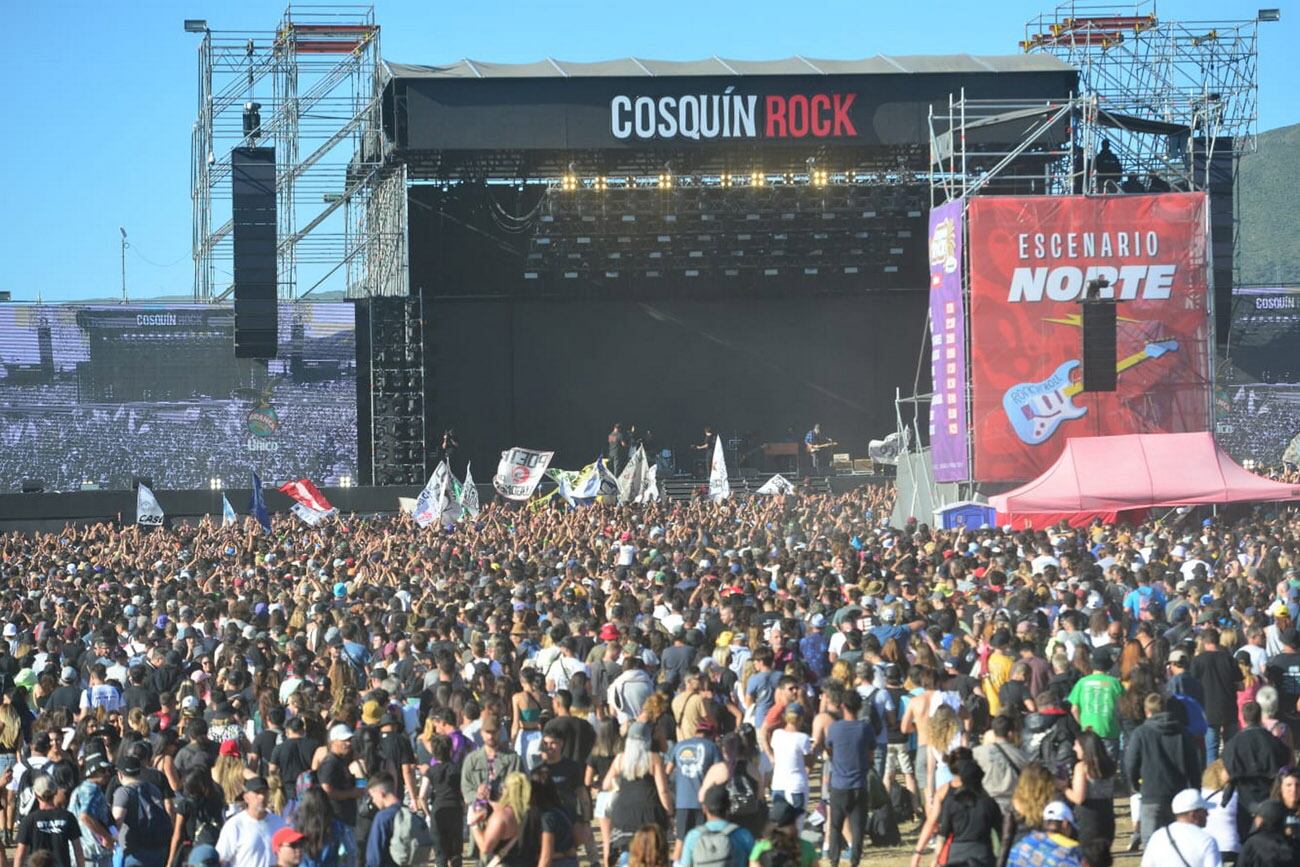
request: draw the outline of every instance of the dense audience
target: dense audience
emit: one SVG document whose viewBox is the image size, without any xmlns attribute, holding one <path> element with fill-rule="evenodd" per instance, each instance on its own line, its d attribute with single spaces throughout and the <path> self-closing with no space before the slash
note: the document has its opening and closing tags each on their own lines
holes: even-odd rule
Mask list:
<svg viewBox="0 0 1300 867">
<path fill-rule="evenodd" d="M 1300 511 L 1272 508 L 1218 518 L 1191 512 L 1139 527 L 934 529 L 918 519 L 891 529 L 892 489 L 877 484 L 848 493 L 577 508 L 490 504 L 472 521 L 420 530 L 407 517 L 337 518 L 313 528 L 278 517 L 272 531 L 204 522 L 153 530 L 102 524 L 43 534 L 0 534 L 0 808 L 16 865 L 171 867 L 462 865 L 777 867 L 861 862 L 874 848 L 908 846 L 913 864 L 1109 866 L 1115 852 L 1142 850 L 1143 865 L 1300 864 L 1300 773 L 1294 761 L 1300 734 Z"/>
</svg>

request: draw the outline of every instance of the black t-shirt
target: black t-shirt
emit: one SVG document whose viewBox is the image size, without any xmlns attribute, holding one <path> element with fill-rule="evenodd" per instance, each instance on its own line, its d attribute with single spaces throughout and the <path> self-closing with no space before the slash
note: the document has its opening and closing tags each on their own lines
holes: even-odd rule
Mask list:
<svg viewBox="0 0 1300 867">
<path fill-rule="evenodd" d="M 318 780 L 323 785 L 330 785 L 334 790 L 345 791 L 355 789 L 357 779 L 349 768 L 349 759 L 330 754 L 322 762 L 318 769 Z M 355 799 L 331 801 L 334 807 L 336 817 L 347 826 L 352 827 L 356 825 L 358 805 Z"/>
<path fill-rule="evenodd" d="M 460 788 L 461 762 L 445 762 L 431 766 L 427 774 L 430 785 L 430 801 L 433 810 L 453 808 L 464 810 L 464 805 Z"/>
<path fill-rule="evenodd" d="M 585 719 L 571 716 L 555 717 L 546 724 L 544 731 L 547 735 L 558 738 L 562 741 L 563 747 L 561 753 L 564 757 L 581 764 L 585 763 L 595 743 L 595 730 Z"/>
<path fill-rule="evenodd" d="M 1267 662 L 1265 672 L 1267 679 L 1279 692 L 1279 715 L 1289 718 L 1294 718 L 1297 706 L 1297 698 L 1300 698 L 1300 653 L 1290 652 L 1275 655 Z"/>
<path fill-rule="evenodd" d="M 679 685 L 689 670 L 694 656 L 694 649 L 684 644 L 679 645 L 675 644 L 662 652 L 661 661 L 664 680 L 675 687 Z"/>
<path fill-rule="evenodd" d="M 384 733 L 381 737 L 378 749 L 381 762 L 381 767 L 369 771 L 373 773 L 382 770 L 388 771 L 394 775 L 397 786 L 397 794 L 399 798 L 403 796 L 405 791 L 405 781 L 403 771 L 404 765 L 415 765 L 414 751 L 410 743 L 404 735 L 397 733 Z"/>
<path fill-rule="evenodd" d="M 251 752 L 260 762 L 260 772 L 265 773 L 266 765 L 270 763 L 274 749 L 282 738 L 284 734 L 279 730 L 265 729 L 253 741 Z"/>
<path fill-rule="evenodd" d="M 298 777 L 302 772 L 310 769 L 311 760 L 319 745 L 311 738 L 305 736 L 300 738 L 288 738 L 275 747 L 270 756 L 270 763 L 277 766 L 280 777 L 283 781 L 286 798 L 292 798 Z"/>
<path fill-rule="evenodd" d="M 75 861 L 72 849 L 72 841 L 80 839 L 80 828 L 74 815 L 65 809 L 38 810 L 30 813 L 23 821 L 19 828 L 17 842 L 26 845 L 28 858 L 35 851 L 46 851 L 52 853 L 56 867 L 70 867 Z"/>
<path fill-rule="evenodd" d="M 157 695 L 151 690 L 144 686 L 128 686 L 122 693 L 122 700 L 126 710 L 141 708 L 147 715 L 158 712 L 161 708 Z"/>
<path fill-rule="evenodd" d="M 182 780 L 192 772 L 196 770 L 210 771 L 215 762 L 215 759 L 208 748 L 207 743 L 197 744 L 189 742 L 179 750 L 173 760 L 176 772 Z"/>
<path fill-rule="evenodd" d="M 45 701 L 43 708 L 46 712 L 59 708 L 67 709 L 74 715 L 79 712 L 81 691 L 77 685 L 64 685 L 56 688 Z"/>
<path fill-rule="evenodd" d="M 1212 651 L 1204 651 L 1193 658 L 1189 671 L 1200 681 L 1204 695 L 1204 707 L 1208 724 L 1218 726 L 1232 724 L 1236 719 L 1236 688 L 1241 679 L 1240 669 L 1226 650 L 1219 649 Z"/>
<path fill-rule="evenodd" d="M 1029 712 L 1024 702 L 1032 697 L 1026 683 L 1021 681 L 1009 680 L 1000 687 L 998 693 L 998 698 L 1003 711 L 1012 714 L 1017 717 L 1022 717 Z"/>
<path fill-rule="evenodd" d="M 555 785 L 562 805 L 570 821 L 576 821 L 578 817 L 577 807 L 578 789 L 584 784 L 585 770 L 583 765 L 569 758 L 562 758 L 555 763 L 542 765 L 548 770 L 550 781 Z"/>
</svg>

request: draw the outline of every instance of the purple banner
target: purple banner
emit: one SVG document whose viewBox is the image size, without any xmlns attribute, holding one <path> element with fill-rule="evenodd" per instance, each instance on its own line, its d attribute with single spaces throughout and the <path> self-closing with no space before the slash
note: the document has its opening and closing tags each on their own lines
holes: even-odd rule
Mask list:
<svg viewBox="0 0 1300 867">
<path fill-rule="evenodd" d="M 932 208 L 929 220 L 929 256 L 933 399 L 931 403 L 929 433 L 935 480 L 941 482 L 965 481 L 970 478 L 968 457 L 967 390 L 965 360 L 964 304 L 962 290 L 963 200 L 957 199 Z"/>
</svg>

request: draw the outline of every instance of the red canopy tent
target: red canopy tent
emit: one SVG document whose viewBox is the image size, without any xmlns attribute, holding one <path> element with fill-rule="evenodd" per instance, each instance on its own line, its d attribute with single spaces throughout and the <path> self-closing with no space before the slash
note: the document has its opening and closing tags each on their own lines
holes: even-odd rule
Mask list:
<svg viewBox="0 0 1300 867">
<path fill-rule="evenodd" d="M 1250 473 L 1219 448 L 1210 432 L 1167 434 L 1145 434 L 1071 438 L 1057 462 L 1036 479 L 1010 492 L 990 497 L 990 504 L 997 510 L 999 523 L 1020 529 L 1048 527 L 1065 520 L 1078 527 L 1099 517 L 1108 523 L 1141 519 L 1149 508 L 1246 502 L 1300 500 L 1300 485 L 1278 482 Z"/>
</svg>

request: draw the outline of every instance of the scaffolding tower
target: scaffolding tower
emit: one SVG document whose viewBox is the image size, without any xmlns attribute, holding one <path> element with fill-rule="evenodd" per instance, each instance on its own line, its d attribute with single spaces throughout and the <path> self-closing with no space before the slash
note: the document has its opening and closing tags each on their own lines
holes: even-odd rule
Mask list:
<svg viewBox="0 0 1300 867">
<path fill-rule="evenodd" d="M 392 252 L 405 232 L 391 220 L 377 226 L 370 218 L 374 195 L 392 185 L 382 166 L 385 149 L 380 114 L 381 77 L 378 27 L 372 6 L 289 6 L 274 31 L 214 31 L 205 27 L 199 49 L 198 115 L 192 132 L 192 172 L 194 299 L 200 302 L 222 301 L 233 292 L 233 239 L 231 215 L 231 152 L 236 147 L 275 146 L 276 158 L 278 296 L 284 300 L 298 299 L 318 290 L 342 290 L 351 297 L 372 294 L 367 259 L 376 251 Z M 376 234 L 397 232 L 398 238 L 385 241 Z"/>
<path fill-rule="evenodd" d="M 1200 145 L 1205 159 L 1197 161 L 1206 172 L 1216 154 L 1229 153 L 1235 158 L 1255 148 L 1258 114 L 1258 20 L 1176 21 L 1159 17 L 1154 0 L 1142 0 L 1133 4 L 1095 5 L 1065 2 L 1027 22 L 1021 48 L 1026 52 L 1050 53 L 1079 70 L 1081 93 L 1094 99 L 1097 110 L 1149 122 L 1185 127 Z M 1140 175 L 1175 173 L 1186 162 L 1184 152 L 1156 149 L 1157 139 L 1138 130 L 1122 128 L 1107 132 L 1110 143 L 1124 165 Z M 1209 184 L 1203 175 L 1192 182 L 1200 190 Z"/>
</svg>

